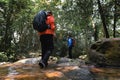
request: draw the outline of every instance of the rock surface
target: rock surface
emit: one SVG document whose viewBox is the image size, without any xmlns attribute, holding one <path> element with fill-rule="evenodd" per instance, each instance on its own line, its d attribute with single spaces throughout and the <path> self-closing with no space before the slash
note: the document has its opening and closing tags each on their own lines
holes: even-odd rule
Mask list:
<svg viewBox="0 0 120 80">
<path fill-rule="evenodd" d="M 104 39 L 100 41 L 98 41 L 91 45 L 91 47 L 89 51 L 89 59 L 91 62 L 97 64 L 95 65 L 104 66 L 116 66 L 114 67 L 119 66 L 120 66 L 119 62 L 120 60 L 120 38 L 111 38 L 109 39 Z"/>
<path fill-rule="evenodd" d="M 40 69 L 39 64 L 38 66 L 38 62 L 40 58 L 30 58 L 26 59 L 20 60 L 14 63 L 4 64 L 0 66 L 0 74 L 3 74 L 1 75 L 0 76 L 0 80 L 93 80 L 93 77 L 90 71 L 89 70 L 89 69 L 82 60 L 78 59 L 72 59 L 66 58 L 62 58 L 57 61 L 51 61 L 50 59 L 48 67 L 44 69 Z"/>
</svg>

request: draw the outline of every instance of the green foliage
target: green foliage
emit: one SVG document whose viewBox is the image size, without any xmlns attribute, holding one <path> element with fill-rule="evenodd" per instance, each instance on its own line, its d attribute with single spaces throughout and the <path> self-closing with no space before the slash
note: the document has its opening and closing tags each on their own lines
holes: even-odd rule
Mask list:
<svg viewBox="0 0 120 80">
<path fill-rule="evenodd" d="M 8 59 L 4 52 L 0 52 L 0 62 L 4 62 L 9 60 Z"/>
</svg>

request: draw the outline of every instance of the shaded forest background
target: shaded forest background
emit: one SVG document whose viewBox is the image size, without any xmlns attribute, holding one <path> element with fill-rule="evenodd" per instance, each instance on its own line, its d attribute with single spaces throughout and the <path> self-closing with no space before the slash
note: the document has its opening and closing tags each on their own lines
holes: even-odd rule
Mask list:
<svg viewBox="0 0 120 80">
<path fill-rule="evenodd" d="M 87 52 L 89 48 L 92 43 L 103 38 L 111 38 L 120 37 L 120 0 L 0 0 L 0 61 L 15 61 L 24 57 L 33 57 L 29 54 L 34 52 L 40 54 L 41 50 L 40 51 L 40 46 L 39 37 L 37 33 L 33 28 L 32 25 L 32 21 L 36 13 L 40 11 L 41 10 L 51 10 L 53 13 L 55 17 L 56 27 L 57 25 L 56 32 L 56 37 L 54 40 L 55 44 L 55 48 L 53 54 L 55 57 L 58 53 L 61 56 L 65 56 L 67 53 L 67 36 L 69 33 L 72 34 L 76 41 L 76 44 L 73 50 L 73 53 L 75 58 L 79 56 L 80 55 L 87 54 Z"/>
</svg>

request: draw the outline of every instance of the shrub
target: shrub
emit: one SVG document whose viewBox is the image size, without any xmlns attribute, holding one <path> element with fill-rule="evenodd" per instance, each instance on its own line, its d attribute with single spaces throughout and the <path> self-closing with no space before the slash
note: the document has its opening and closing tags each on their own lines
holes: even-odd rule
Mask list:
<svg viewBox="0 0 120 80">
<path fill-rule="evenodd" d="M 4 62 L 8 61 L 8 59 L 4 52 L 0 52 L 0 62 Z"/>
</svg>

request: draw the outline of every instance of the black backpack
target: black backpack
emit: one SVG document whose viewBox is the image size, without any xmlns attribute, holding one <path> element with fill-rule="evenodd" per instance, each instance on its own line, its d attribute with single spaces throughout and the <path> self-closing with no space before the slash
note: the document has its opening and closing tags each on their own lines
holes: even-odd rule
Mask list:
<svg viewBox="0 0 120 80">
<path fill-rule="evenodd" d="M 45 11 L 43 10 L 42 10 L 36 14 L 33 20 L 33 28 L 39 32 L 42 32 L 46 30 L 47 28 L 48 30 L 48 26 L 49 27 L 46 23 L 47 16 Z"/>
</svg>

